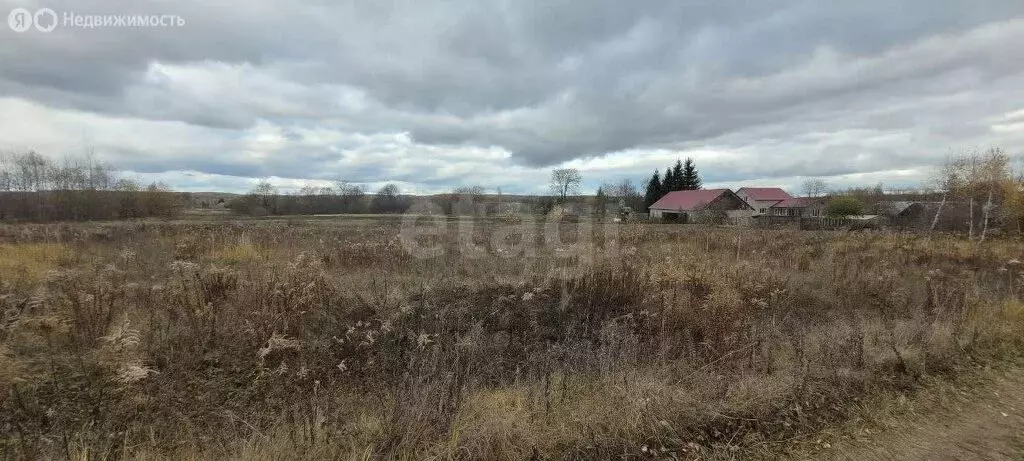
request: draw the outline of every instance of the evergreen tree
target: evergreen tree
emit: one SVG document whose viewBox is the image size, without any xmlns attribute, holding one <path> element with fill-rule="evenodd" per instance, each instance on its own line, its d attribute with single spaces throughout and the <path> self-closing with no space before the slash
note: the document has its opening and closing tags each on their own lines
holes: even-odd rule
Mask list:
<svg viewBox="0 0 1024 461">
<path fill-rule="evenodd" d="M 671 188 L 668 190 L 674 191 L 683 190 L 685 189 L 683 165 L 681 161 L 677 160 L 676 164 L 672 168 L 672 179 Z"/>
<path fill-rule="evenodd" d="M 603 188 L 599 186 L 596 193 L 594 213 L 597 217 L 603 218 L 605 215 L 605 211 L 607 198 Z"/>
<path fill-rule="evenodd" d="M 692 159 L 691 158 L 687 158 L 680 174 L 680 190 L 694 190 L 701 189 L 702 185 L 702 181 Z"/>
<path fill-rule="evenodd" d="M 645 196 L 645 208 L 648 208 L 652 205 L 664 195 L 662 182 L 659 177 L 659 173 L 656 169 L 647 185 Z"/>
<path fill-rule="evenodd" d="M 669 192 L 674 191 L 675 179 L 671 167 L 666 169 L 665 173 L 661 182 L 661 186 L 660 191 L 662 195 L 666 194 Z"/>
</svg>

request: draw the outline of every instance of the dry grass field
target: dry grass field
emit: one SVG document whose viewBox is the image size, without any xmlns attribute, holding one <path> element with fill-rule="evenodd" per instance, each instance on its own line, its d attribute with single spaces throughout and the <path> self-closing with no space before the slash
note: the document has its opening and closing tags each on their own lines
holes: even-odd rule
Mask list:
<svg viewBox="0 0 1024 461">
<path fill-rule="evenodd" d="M 442 222 L 439 233 L 407 239 L 401 219 L 338 219 L 0 226 L 0 454 L 10 459 L 394 459 L 631 459 L 768 458 L 827 445 L 816 436 L 857 421 L 868 421 L 888 402 L 911 397 L 938 382 L 955 382 L 978 369 L 1013 362 L 1022 350 L 1024 243 L 1002 239 L 975 244 L 954 237 L 872 233 L 822 233 L 626 223 L 618 227 L 561 224 L 554 244 L 542 232 L 525 239 L 500 221 Z"/>
</svg>

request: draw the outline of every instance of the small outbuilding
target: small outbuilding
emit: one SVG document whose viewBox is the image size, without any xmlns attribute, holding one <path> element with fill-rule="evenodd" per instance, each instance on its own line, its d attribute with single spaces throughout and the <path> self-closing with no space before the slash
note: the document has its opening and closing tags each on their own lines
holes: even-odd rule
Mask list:
<svg viewBox="0 0 1024 461">
<path fill-rule="evenodd" d="M 769 215 L 774 216 L 809 218 L 816 218 L 825 216 L 826 203 L 823 199 L 808 197 L 795 197 L 778 202 L 769 208 Z"/>
<path fill-rule="evenodd" d="M 976 226 L 980 227 L 983 222 L 983 214 L 979 209 L 981 205 L 976 205 L 976 209 L 972 212 L 970 204 L 966 202 L 906 201 L 895 201 L 882 204 L 890 225 L 897 228 L 921 230 L 932 229 L 933 225 L 935 230 L 944 231 L 969 231 L 971 219 L 974 216 Z"/>
</svg>

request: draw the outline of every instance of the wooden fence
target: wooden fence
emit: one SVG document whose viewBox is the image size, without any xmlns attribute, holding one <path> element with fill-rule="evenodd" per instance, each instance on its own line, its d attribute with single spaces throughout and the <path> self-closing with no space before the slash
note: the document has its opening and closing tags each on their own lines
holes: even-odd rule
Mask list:
<svg viewBox="0 0 1024 461">
<path fill-rule="evenodd" d="M 832 217 L 799 217 L 777 216 L 759 216 L 752 219 L 752 224 L 756 227 L 788 227 L 797 228 L 803 230 L 850 230 L 876 228 L 881 225 L 881 218 L 865 219 L 836 218 Z"/>
</svg>

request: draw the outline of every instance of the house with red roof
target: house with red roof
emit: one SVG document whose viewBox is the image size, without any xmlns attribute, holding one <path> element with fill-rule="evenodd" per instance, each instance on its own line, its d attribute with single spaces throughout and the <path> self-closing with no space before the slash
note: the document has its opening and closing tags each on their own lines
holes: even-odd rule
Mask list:
<svg viewBox="0 0 1024 461">
<path fill-rule="evenodd" d="M 754 211 L 754 216 L 770 214 L 770 208 L 785 200 L 794 198 L 783 189 L 779 188 L 753 187 L 743 187 L 736 191 L 736 195 L 746 202 Z"/>
<path fill-rule="evenodd" d="M 727 218 L 739 218 L 750 217 L 754 211 L 751 206 L 729 189 L 701 189 L 697 190 L 684 190 L 670 192 L 649 207 L 651 219 L 656 219 L 676 221 L 685 223 L 690 222 L 718 222 L 723 221 Z"/>
</svg>

